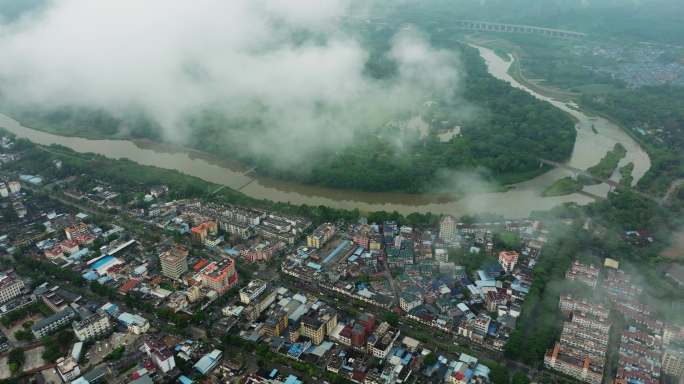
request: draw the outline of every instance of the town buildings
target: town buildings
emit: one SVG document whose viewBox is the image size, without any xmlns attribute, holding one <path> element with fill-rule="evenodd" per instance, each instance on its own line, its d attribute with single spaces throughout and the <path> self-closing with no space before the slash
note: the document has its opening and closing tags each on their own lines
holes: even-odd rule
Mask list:
<svg viewBox="0 0 684 384">
<path fill-rule="evenodd" d="M 50 316 L 38 321 L 31 326 L 31 330 L 36 339 L 39 339 L 52 333 L 68 325 L 76 316 L 76 312 L 70 307 L 66 307 L 65 309 Z"/>
<path fill-rule="evenodd" d="M 569 321 L 564 322 L 560 340 L 544 355 L 544 365 L 549 368 L 577 378 L 581 381 L 592 384 L 598 384 L 602 382 L 608 347 L 609 334 L 611 325 L 608 320 L 609 312 L 602 304 L 576 299 L 569 295 L 562 295 L 559 304 L 561 311 L 569 317 Z"/>
<path fill-rule="evenodd" d="M 187 258 L 189 253 L 187 247 L 177 244 L 159 255 L 162 274 L 167 277 L 173 279 L 179 279 L 184 273 L 188 271 L 188 267 Z"/>
<path fill-rule="evenodd" d="M 328 223 L 324 223 L 314 230 L 311 234 L 307 236 L 307 246 L 314 248 L 320 248 L 329 240 L 333 237 L 336 232 L 336 228 L 334 224 Z"/>
<path fill-rule="evenodd" d="M 458 234 L 457 221 L 453 216 L 447 215 L 440 220 L 439 229 L 439 238 L 448 243 L 453 242 L 458 240 Z"/>
<path fill-rule="evenodd" d="M 202 269 L 200 273 L 200 278 L 203 286 L 213 290 L 220 294 L 224 293 L 236 285 L 238 281 L 238 274 L 235 268 L 235 261 L 231 258 L 225 258 L 220 261 L 216 261 L 212 262 Z"/>
<path fill-rule="evenodd" d="M 662 373 L 669 375 L 676 377 L 681 377 L 684 373 L 684 348 L 676 346 L 667 346 L 664 351 L 662 361 Z"/>
<path fill-rule="evenodd" d="M 519 256 L 518 252 L 514 251 L 501 251 L 498 256 L 499 262 L 506 273 L 511 273 L 518 261 Z"/>
<path fill-rule="evenodd" d="M 24 287 L 24 283 L 22 280 L 15 277 L 11 274 L 4 273 L 0 273 L 0 304 L 4 303 L 17 297 L 20 296 Z"/>
<path fill-rule="evenodd" d="M 567 280 L 574 281 L 578 281 L 583 283 L 587 285 L 592 288 L 595 288 L 598 282 L 599 270 L 592 265 L 587 265 L 583 264 L 578 261 L 574 261 L 569 270 L 567 271 L 565 276 Z"/>
<path fill-rule="evenodd" d="M 75 335 L 80 341 L 85 341 L 100 337 L 108 333 L 112 328 L 108 315 L 103 312 L 98 312 L 81 321 L 76 321 L 72 324 Z"/>
</svg>

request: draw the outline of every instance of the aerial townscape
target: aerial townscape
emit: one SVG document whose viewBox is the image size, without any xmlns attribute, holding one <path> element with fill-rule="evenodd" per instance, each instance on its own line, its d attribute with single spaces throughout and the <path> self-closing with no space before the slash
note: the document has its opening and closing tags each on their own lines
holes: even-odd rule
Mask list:
<svg viewBox="0 0 684 384">
<path fill-rule="evenodd" d="M 0 0 L 0 283 L 0 384 L 206 384 L 684 384 L 684 3 L 679 0 L 597 1 L 499 0 L 319 0 L 195 0 L 103 0 L 97 1 Z"/>
</svg>

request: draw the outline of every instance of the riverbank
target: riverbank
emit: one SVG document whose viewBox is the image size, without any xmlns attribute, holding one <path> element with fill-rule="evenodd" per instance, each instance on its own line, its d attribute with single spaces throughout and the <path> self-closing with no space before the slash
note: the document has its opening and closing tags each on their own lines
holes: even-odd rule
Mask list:
<svg viewBox="0 0 684 384">
<path fill-rule="evenodd" d="M 0 115 L 0 125 L 18 136 L 43 145 L 59 144 L 80 153 L 92 152 L 113 159 L 128 159 L 139 164 L 174 170 L 209 182 L 236 190 L 243 186 L 240 192 L 257 200 L 266 200 L 296 205 L 325 206 L 333 208 L 368 212 L 381 211 L 396 212 L 406 215 L 413 213 L 443 213 L 458 216 L 491 213 L 513 219 L 527 217 L 534 211 L 550 209 L 564 203 L 587 204 L 595 199 L 587 195 L 578 193 L 564 196 L 543 197 L 542 192 L 557 180 L 569 175 L 569 171 L 556 168 L 527 181 L 515 184 L 505 191 L 495 192 L 484 192 L 480 189 L 462 196 L 454 194 L 421 194 L 360 192 L 303 185 L 286 181 L 274 180 L 246 175 L 243 169 L 233 169 L 190 152 L 145 145 L 141 148 L 140 143 L 120 140 L 93 140 L 55 135 L 25 127 L 7 116 Z M 480 52 L 491 75 L 561 109 L 577 118 L 577 137 L 571 158 L 566 164 L 576 168 L 585 169 L 596 164 L 619 141 L 627 150 L 627 161 L 635 164 L 633 175 L 636 182 L 650 167 L 650 161 L 647 154 L 627 135 L 616 126 L 605 120 L 590 121 L 588 117 L 567 105 L 548 98 L 522 86 L 507 74 L 510 63 L 503 60 L 492 51 L 482 47 Z M 468 187 L 483 182 L 477 178 L 454 175 L 453 183 Z M 607 185 L 595 185 L 588 191 L 591 195 L 606 196 L 609 189 Z M 598 129 L 598 134 L 592 132 L 591 127 L 594 123 Z"/>
</svg>

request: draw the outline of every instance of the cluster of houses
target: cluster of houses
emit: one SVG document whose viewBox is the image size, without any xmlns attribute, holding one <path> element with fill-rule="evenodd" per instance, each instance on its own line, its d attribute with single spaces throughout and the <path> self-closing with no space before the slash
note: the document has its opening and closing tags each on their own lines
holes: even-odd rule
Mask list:
<svg viewBox="0 0 684 384">
<path fill-rule="evenodd" d="M 447 216 L 441 220 L 439 230 L 420 230 L 390 222 L 379 224 L 362 223 L 353 225 L 347 230 L 341 230 L 331 223 L 324 223 L 307 238 L 307 245 L 299 248 L 288 256 L 282 265 L 282 272 L 299 279 L 387 310 L 399 311 L 411 319 L 448 333 L 459 335 L 490 349 L 501 350 L 515 324 L 522 304 L 532 282 L 532 271 L 545 241 L 538 222 L 528 221 L 467 225 L 456 222 L 453 217 Z M 474 271 L 466 271 L 465 267 L 449 260 L 448 248 L 460 247 L 473 254 L 490 256 L 491 262 Z M 500 230 L 516 234 L 521 240 L 520 250 L 503 250 L 495 254 L 491 233 Z"/>
<path fill-rule="evenodd" d="M 633 276 L 619 268 L 619 263 L 615 260 L 606 258 L 603 269 L 590 264 L 585 264 L 575 261 L 566 274 L 566 279 L 586 286 L 605 298 L 602 302 L 595 299 L 583 299 L 566 294 L 562 295 L 559 302 L 560 309 L 566 316 L 560 339 L 546 354 L 544 360 L 545 366 L 576 378 L 586 383 L 599 384 L 603 381 L 607 359 L 609 342 L 619 343 L 616 374 L 613 382 L 621 384 L 635 383 L 650 384 L 660 383 L 664 374 L 679 378 L 684 372 L 684 351 L 680 346 L 684 339 L 683 331 L 654 318 L 654 309 L 642 299 L 642 289 L 634 281 Z M 609 340 L 611 327 L 615 326 L 610 315 L 611 309 L 621 314 L 625 320 L 625 328 L 620 330 L 620 340 Z"/>
</svg>

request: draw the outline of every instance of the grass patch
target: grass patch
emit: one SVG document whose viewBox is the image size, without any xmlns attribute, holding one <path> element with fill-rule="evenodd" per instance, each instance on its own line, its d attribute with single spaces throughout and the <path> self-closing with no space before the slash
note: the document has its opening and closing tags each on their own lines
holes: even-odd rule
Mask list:
<svg viewBox="0 0 684 384">
<path fill-rule="evenodd" d="M 620 166 L 619 172 L 621 176 L 620 180 L 620 184 L 628 187 L 632 185 L 633 179 L 632 173 L 634 168 L 634 164 L 635 163 L 631 162 L 621 167 Z"/>
<path fill-rule="evenodd" d="M 561 196 L 570 194 L 575 193 L 581 191 L 585 184 L 580 181 L 568 176 L 555 181 L 552 185 L 548 187 L 542 192 L 542 196 L 546 197 Z"/>
<path fill-rule="evenodd" d="M 588 173 L 597 178 L 604 179 L 608 179 L 613 173 L 617 167 L 621 159 L 625 157 L 626 153 L 626 149 L 620 143 L 616 143 L 613 149 L 606 154 L 599 162 L 599 163 L 587 169 Z"/>
</svg>

